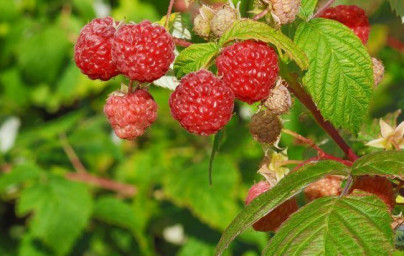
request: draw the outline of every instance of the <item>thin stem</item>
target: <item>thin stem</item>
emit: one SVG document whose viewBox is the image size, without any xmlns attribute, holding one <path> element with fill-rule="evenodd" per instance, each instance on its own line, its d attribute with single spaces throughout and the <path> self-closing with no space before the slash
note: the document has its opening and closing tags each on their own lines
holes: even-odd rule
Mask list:
<svg viewBox="0 0 404 256">
<path fill-rule="evenodd" d="M 349 175 L 347 179 L 347 181 L 344 187 L 342 193 L 341 191 L 340 197 L 342 197 L 348 194 L 350 188 L 353 182 L 353 179 L 351 175 Z"/>
<path fill-rule="evenodd" d="M 313 148 L 317 151 L 318 157 L 319 159 L 323 159 L 336 161 L 348 166 L 352 166 L 353 163 L 350 161 L 345 160 L 328 154 L 325 152 L 311 140 L 300 135 L 294 132 L 287 129 L 282 129 L 283 132 L 292 136 L 306 144 Z"/>
<path fill-rule="evenodd" d="M 118 182 L 108 179 L 95 176 L 89 173 L 88 172 L 77 155 L 72 147 L 69 143 L 65 134 L 63 132 L 60 136 L 60 141 L 65 152 L 68 158 L 72 164 L 76 172 L 70 172 L 65 174 L 65 177 L 70 180 L 82 182 L 100 187 L 104 189 L 114 191 L 118 193 L 123 196 L 128 197 L 134 196 L 137 192 L 137 188 L 135 186 Z"/>
<path fill-rule="evenodd" d="M 62 145 L 62 147 L 71 163 L 75 169 L 78 173 L 86 173 L 86 169 L 78 157 L 74 150 L 69 143 L 65 134 L 63 133 L 59 135 L 60 141 Z"/>
<path fill-rule="evenodd" d="M 304 106 L 310 110 L 318 124 L 323 128 L 342 150 L 346 155 L 349 160 L 353 162 L 357 160 L 358 157 L 341 136 L 338 131 L 330 122 L 326 121 L 311 98 L 301 86 L 298 82 L 296 77 L 288 74 L 283 74 L 283 78 L 287 81 L 289 85 L 288 88 L 300 101 Z"/>
<path fill-rule="evenodd" d="M 175 0 L 170 0 L 169 6 L 167 12 L 165 26 L 165 27 L 168 31 L 168 27 L 171 14 Z"/>
<path fill-rule="evenodd" d="M 334 0 L 330 0 L 320 8 L 310 19 L 318 17 L 327 9 L 336 1 Z"/>
<path fill-rule="evenodd" d="M 190 46 L 191 44 L 192 46 L 192 43 L 182 39 L 174 37 L 172 37 L 173 40 L 176 45 L 182 47 L 186 48 Z"/>
<path fill-rule="evenodd" d="M 133 86 L 134 80 L 130 80 L 128 87 L 128 94 L 131 94 L 133 91 Z"/>
<path fill-rule="evenodd" d="M 88 173 L 79 173 L 69 172 L 65 174 L 66 178 L 73 181 L 77 181 L 103 188 L 104 189 L 116 192 L 121 195 L 125 197 L 131 197 L 137 194 L 137 189 L 135 186 L 128 184 L 118 182 L 108 179 L 95 176 Z"/>
<path fill-rule="evenodd" d="M 269 9 L 269 7 L 267 8 L 252 18 L 254 20 L 258 20 L 265 16 L 267 13 L 268 15 Z"/>
</svg>

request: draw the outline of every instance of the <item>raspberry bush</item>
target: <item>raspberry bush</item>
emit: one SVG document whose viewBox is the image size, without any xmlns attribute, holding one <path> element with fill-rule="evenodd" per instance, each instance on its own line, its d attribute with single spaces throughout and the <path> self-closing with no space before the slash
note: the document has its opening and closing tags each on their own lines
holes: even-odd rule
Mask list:
<svg viewBox="0 0 404 256">
<path fill-rule="evenodd" d="M 51 1 L 47 3 L 5 0 L 0 5 L 0 105 L 3 109 L 0 118 L 0 254 L 25 256 L 76 255 L 335 255 L 401 255 L 403 246 L 404 162 L 404 122 L 401 114 L 404 77 L 402 73 L 404 66 L 401 20 L 387 11 L 390 7 L 402 18 L 404 10 L 400 0 L 362 2 L 305 0 L 205 1 L 169 0 L 167 10 L 161 10 L 163 1 Z"/>
</svg>

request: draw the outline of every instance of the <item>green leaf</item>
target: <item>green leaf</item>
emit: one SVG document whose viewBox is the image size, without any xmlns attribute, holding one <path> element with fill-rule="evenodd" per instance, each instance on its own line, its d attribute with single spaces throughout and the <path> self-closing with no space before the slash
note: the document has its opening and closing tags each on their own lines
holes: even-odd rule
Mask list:
<svg viewBox="0 0 404 256">
<path fill-rule="evenodd" d="M 237 213 L 239 209 L 235 199 L 238 191 L 239 173 L 233 162 L 229 159 L 222 156 L 218 156 L 215 161 L 215 182 L 213 186 L 209 186 L 208 179 L 206 179 L 206 172 L 209 164 L 207 160 L 200 163 L 186 163 L 182 165 L 177 164 L 170 169 L 170 173 L 165 177 L 163 185 L 167 198 L 179 206 L 189 208 L 192 213 L 202 221 L 206 223 L 212 228 L 223 230 L 226 226 Z"/>
<path fill-rule="evenodd" d="M 7 189 L 9 187 L 14 186 L 26 181 L 34 180 L 38 178 L 39 178 L 42 171 L 40 168 L 35 165 L 31 164 L 25 164 L 21 165 L 18 165 L 13 168 L 10 172 L 4 175 L 0 176 L 0 193 Z"/>
<path fill-rule="evenodd" d="M 191 237 L 187 240 L 187 241 L 185 245 L 181 247 L 181 248 L 177 255 L 180 256 L 198 255 L 201 256 L 210 256 L 214 254 L 214 252 L 215 248 L 213 244 L 209 244 L 204 241 Z"/>
<path fill-rule="evenodd" d="M 333 197 L 323 197 L 305 206 L 299 211 L 291 216 L 289 220 L 282 226 L 277 233 L 270 241 L 267 247 L 262 254 L 263 256 L 276 255 L 325 255 L 329 256 L 346 255 L 365 255 L 370 256 L 387 255 L 391 255 L 394 248 L 393 243 L 393 233 L 390 224 L 392 220 L 387 208 L 381 200 L 374 196 L 368 196 L 362 197 L 354 196 L 350 196 L 345 198 Z"/>
<path fill-rule="evenodd" d="M 121 200 L 117 198 L 109 196 L 105 196 L 100 198 L 95 202 L 94 211 L 94 217 L 111 224 L 126 228 L 133 230 L 141 226 L 135 216 L 132 207 L 128 204 Z"/>
<path fill-rule="evenodd" d="M 354 164 L 352 168 L 351 175 L 376 175 L 390 177 L 392 178 L 397 177 L 404 179 L 404 151 L 387 151 L 383 152 L 379 152 L 366 155 L 357 160 Z"/>
<path fill-rule="evenodd" d="M 18 62 L 23 71 L 27 79 L 33 82 L 43 82 L 51 84 L 55 81 L 61 69 L 66 57 L 70 44 L 64 31 L 64 30 L 57 26 L 50 26 L 38 31 L 31 31 L 30 37 L 22 38 L 18 49 Z"/>
<path fill-rule="evenodd" d="M 50 256 L 53 254 L 39 241 L 35 240 L 31 233 L 27 232 L 23 236 L 20 243 L 18 252 L 18 256 Z"/>
<path fill-rule="evenodd" d="M 404 1 L 400 0 L 389 0 L 391 7 L 402 20 L 403 24 L 404 22 Z"/>
<path fill-rule="evenodd" d="M 303 50 L 293 43 L 293 41 L 279 31 L 263 23 L 247 19 L 248 20 L 241 20 L 234 23 L 232 27 L 225 32 L 222 36 L 219 42 L 220 45 L 223 46 L 229 42 L 236 40 L 246 40 L 250 39 L 259 40 L 264 42 L 273 44 L 280 49 L 284 50 L 287 55 L 303 70 L 307 69 L 309 65 L 308 59 Z"/>
<path fill-rule="evenodd" d="M 298 171 L 289 174 L 270 190 L 260 195 L 242 210 L 224 232 L 217 246 L 216 255 L 221 255 L 231 242 L 233 240 L 242 232 L 249 228 L 258 220 L 273 210 L 281 204 L 299 193 L 304 188 L 311 183 L 327 175 L 348 175 L 347 167 L 340 163 L 332 161 L 322 161 L 315 164 L 310 164 L 305 166 Z"/>
<path fill-rule="evenodd" d="M 366 49 L 359 38 L 348 28 L 340 23 L 332 20 L 324 19 L 314 19 L 307 23 L 303 23 L 299 26 L 295 36 L 295 41 L 305 52 L 309 58 L 310 62 L 310 67 L 303 79 L 303 83 L 326 120 L 330 120 L 335 126 L 349 129 L 356 133 L 365 119 L 368 113 L 369 103 L 373 93 L 373 68 L 371 59 Z"/>
<path fill-rule="evenodd" d="M 214 57 L 219 53 L 219 48 L 217 44 L 210 42 L 211 43 L 194 44 L 183 50 L 176 59 L 174 65 L 174 71 L 177 78 L 181 78 L 190 72 L 194 72 L 199 70 L 202 68 L 207 68 L 211 62 Z"/>
<path fill-rule="evenodd" d="M 300 8 L 298 15 L 301 18 L 305 20 L 308 20 L 312 15 L 317 5 L 318 1 L 319 0 L 302 0 Z"/>
<path fill-rule="evenodd" d="M 32 235 L 45 243 L 48 247 L 53 249 L 59 255 L 63 255 L 67 254 L 80 234 L 86 226 L 90 218 L 92 207 L 92 199 L 85 186 L 80 184 L 71 182 L 59 177 L 50 176 L 46 183 L 38 183 L 28 188 L 23 191 L 17 205 L 17 212 L 20 216 L 33 212 L 33 216 L 30 222 L 30 228 Z"/>
<path fill-rule="evenodd" d="M 221 140 L 222 142 L 224 132 L 222 131 L 224 130 L 220 130 L 216 135 L 215 133 L 213 145 L 210 158 L 209 165 L 209 184 L 212 185 L 212 177 L 213 163 L 215 156 L 215 154 L 219 151 Z"/>
</svg>

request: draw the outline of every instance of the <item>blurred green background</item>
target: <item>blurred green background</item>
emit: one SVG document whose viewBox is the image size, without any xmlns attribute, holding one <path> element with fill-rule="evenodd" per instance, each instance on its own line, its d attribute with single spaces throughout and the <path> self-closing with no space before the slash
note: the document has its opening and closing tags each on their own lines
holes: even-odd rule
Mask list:
<svg viewBox="0 0 404 256">
<path fill-rule="evenodd" d="M 81 28 L 93 18 L 110 15 L 119 21 L 124 18 L 137 22 L 146 19 L 158 22 L 166 12 L 168 0 L 143 1 L 139 0 L 0 0 L 0 251 L 0 255 L 42 256 L 51 255 L 84 255 L 88 256 L 119 255 L 212 255 L 221 233 L 243 206 L 243 201 L 249 187 L 261 178 L 256 174 L 263 152 L 262 147 L 251 139 L 248 130 L 249 117 L 257 108 L 237 103 L 235 116 L 225 130 L 225 137 L 214 163 L 212 187 L 208 182 L 208 166 L 213 138 L 190 135 L 170 116 L 168 104 L 170 91 L 152 85 L 150 90 L 159 106 L 158 120 L 144 136 L 132 142 L 119 140 L 114 135 L 103 114 L 103 105 L 108 94 L 118 89 L 125 78 L 119 77 L 108 82 L 92 81 L 80 73 L 73 60 L 73 46 Z M 385 79 L 375 91 L 369 121 L 363 130 L 377 137 L 378 129 L 368 130 L 373 119 L 404 108 L 404 27 L 398 17 L 392 13 L 388 1 L 336 1 L 340 3 L 358 4 L 368 12 L 372 26 L 371 36 L 368 45 L 371 56 L 381 59 L 386 67 Z M 285 126 L 319 142 L 327 152 L 341 156 L 341 152 L 316 125 L 303 107 L 296 101 L 290 115 L 284 117 Z M 228 251 L 228 255 L 258 256 L 270 235 L 249 230 L 240 236 Z M 289 159 L 304 159 L 316 153 L 296 143 L 291 137 L 283 136 L 281 146 L 288 147 Z M 367 152 L 360 138 L 352 143 L 359 153 Z M 242 0 L 241 11 L 245 18 L 252 1 Z M 188 12 L 183 15 L 185 24 L 191 24 L 192 15 Z M 91 176 L 76 174 L 84 168 Z M 176 9 L 183 10 L 183 6 L 179 0 Z M 202 41 L 193 34 L 193 41 Z"/>
</svg>

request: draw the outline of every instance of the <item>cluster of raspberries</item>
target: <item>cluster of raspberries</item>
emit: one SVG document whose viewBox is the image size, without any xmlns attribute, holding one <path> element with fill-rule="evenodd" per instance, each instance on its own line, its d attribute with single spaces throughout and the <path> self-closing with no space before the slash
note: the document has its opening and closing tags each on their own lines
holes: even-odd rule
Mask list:
<svg viewBox="0 0 404 256">
<path fill-rule="evenodd" d="M 169 103 L 173 117 L 189 132 L 201 135 L 207 135 L 214 134 L 226 125 L 232 117 L 235 98 L 250 104 L 264 100 L 269 96 L 271 89 L 275 84 L 279 69 L 278 64 L 278 59 L 275 51 L 265 43 L 251 40 L 239 42 L 224 48 L 220 55 L 216 60 L 216 64 L 218 72 L 218 77 L 213 74 L 209 71 L 203 69 L 197 72 L 191 73 L 182 78 L 180 84 L 173 93 L 170 98 Z"/>
<path fill-rule="evenodd" d="M 92 79 L 108 80 L 120 74 L 124 75 L 132 81 L 139 83 L 150 83 L 162 77 L 168 70 L 175 57 L 174 53 L 175 45 L 171 36 L 164 27 L 154 24 L 149 21 L 144 21 L 138 24 L 124 24 L 116 22 L 110 17 L 93 19 L 82 29 L 76 44 L 74 57 L 77 65 L 83 73 Z M 104 111 L 117 136 L 123 139 L 133 139 L 142 135 L 147 128 L 157 119 L 157 105 L 150 93 L 145 90 L 137 89 L 133 92 L 130 87 L 128 93 L 116 92 L 112 93 L 107 100 Z"/>
</svg>

